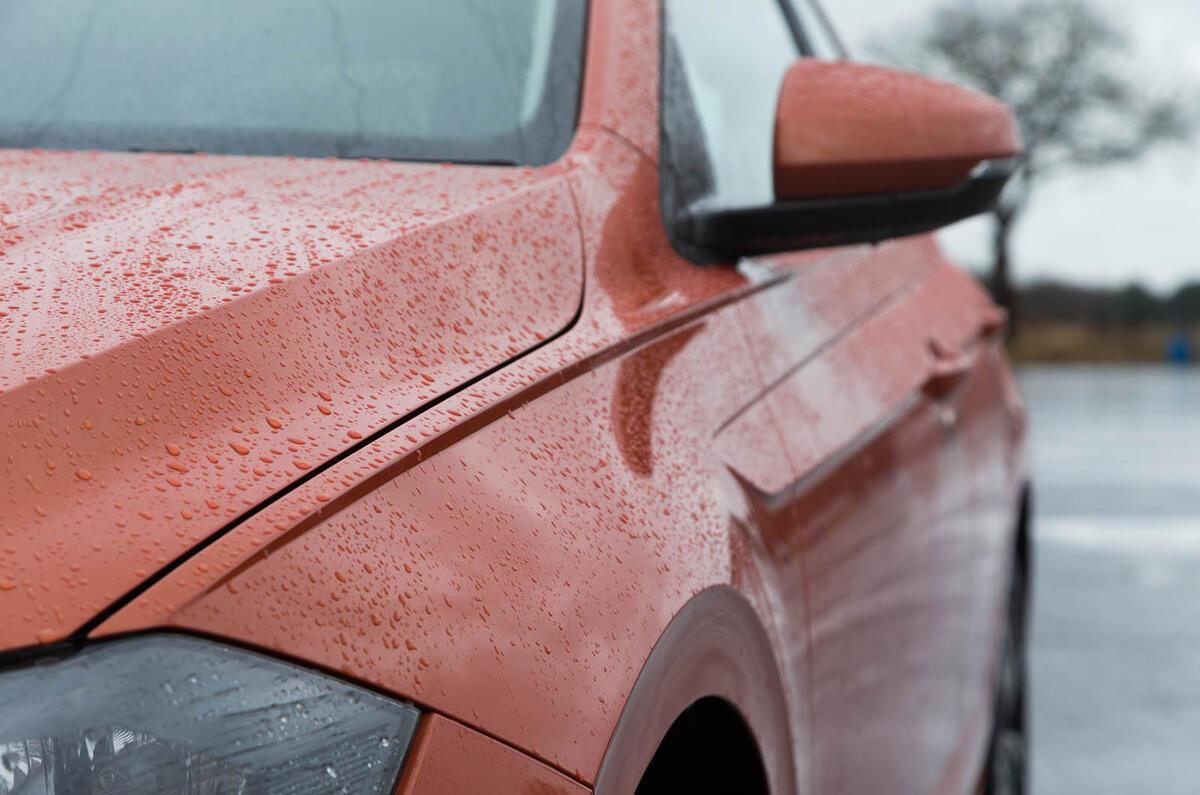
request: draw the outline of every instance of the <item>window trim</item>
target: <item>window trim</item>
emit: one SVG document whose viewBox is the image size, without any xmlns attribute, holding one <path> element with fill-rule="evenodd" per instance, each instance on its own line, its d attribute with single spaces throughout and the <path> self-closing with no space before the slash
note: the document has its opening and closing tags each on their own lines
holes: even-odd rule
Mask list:
<svg viewBox="0 0 1200 795">
<path fill-rule="evenodd" d="M 659 66 L 657 99 L 658 105 L 658 137 L 657 190 L 660 220 L 671 246 L 679 256 L 695 265 L 704 266 L 729 263 L 725 260 L 714 259 L 711 253 L 701 248 L 684 244 L 676 231 L 677 223 L 670 213 L 679 209 L 670 195 L 670 165 L 664 154 L 668 149 L 667 118 L 665 110 L 667 106 L 666 87 L 669 26 L 667 19 L 667 0 L 658 0 L 659 29 L 658 44 Z M 801 58 L 811 56 L 811 46 L 803 33 L 799 18 L 790 6 L 790 0 L 773 0 L 779 8 Z"/>
<path fill-rule="evenodd" d="M 820 57 L 796 9 L 796 3 L 803 3 L 809 8 L 825 35 L 833 45 L 839 59 L 848 59 L 848 51 L 819 0 L 777 0 L 803 56 L 812 57 Z"/>
<path fill-rule="evenodd" d="M 798 14 L 791 0 L 776 0 L 791 32 L 794 40 L 802 56 L 813 56 L 815 51 L 807 34 L 804 29 Z"/>
</svg>

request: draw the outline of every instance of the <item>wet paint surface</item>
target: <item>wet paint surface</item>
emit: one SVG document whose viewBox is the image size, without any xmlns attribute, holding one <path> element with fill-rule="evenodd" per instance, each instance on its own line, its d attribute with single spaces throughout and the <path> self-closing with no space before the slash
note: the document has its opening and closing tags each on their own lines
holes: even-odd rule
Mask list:
<svg viewBox="0 0 1200 795">
<path fill-rule="evenodd" d="M 103 634 L 161 623 L 219 632 L 335 667 L 505 738 L 581 779 L 594 775 L 613 725 L 646 654 L 676 609 L 701 588 L 729 580 L 728 509 L 711 436 L 733 410 L 761 393 L 734 305 L 707 312 L 713 284 L 743 283 L 727 300 L 746 294 L 753 284 L 729 271 L 710 269 L 707 277 L 674 285 L 688 313 L 663 313 L 656 274 L 623 283 L 629 293 L 589 290 L 583 315 L 571 332 L 435 408 L 277 502 L 214 544 L 101 627 Z M 641 157 L 620 142 L 606 144 L 617 201 L 641 202 Z M 728 378 L 709 378 L 706 362 L 727 361 Z M 657 374 L 631 385 L 630 368 Z M 768 457 L 741 447 L 740 455 L 753 461 Z M 758 443 L 778 444 L 766 427 Z M 650 410 L 649 422 L 630 413 Z"/>
<path fill-rule="evenodd" d="M 808 721 L 796 731 L 811 746 L 809 791 L 866 792 L 895 787 L 900 791 L 964 791 L 978 774 L 987 716 L 1000 589 L 1005 580 L 1019 463 L 1012 453 L 1019 447 L 1005 400 L 1009 387 L 997 373 L 1008 373 L 988 336 L 989 301 L 969 278 L 946 264 L 930 240 L 912 240 L 844 252 L 820 262 L 785 257 L 778 266 L 800 270 L 789 283 L 742 307 L 769 389 L 762 403 L 777 421 L 791 475 L 774 491 L 745 485 L 752 550 L 757 544 L 777 614 L 785 614 L 774 637 L 785 659 L 802 660 L 808 677 Z M 922 388 L 940 363 L 933 350 L 970 351 L 975 363 L 965 381 L 934 400 Z"/>
<path fill-rule="evenodd" d="M 436 714 L 424 716 L 405 763 L 404 772 L 395 790 L 395 795 L 458 795 L 462 793 L 498 792 L 525 795 L 587 795 L 587 788 L 524 754 L 495 740 Z"/>
<path fill-rule="evenodd" d="M 1021 151 L 1020 135 L 1013 113 L 999 100 L 955 85 L 879 66 L 803 59 L 792 65 L 781 88 L 774 143 L 775 156 L 774 183 L 777 198 L 801 198 L 946 188 L 961 183 L 982 160 L 1015 158 Z"/>
<path fill-rule="evenodd" d="M 16 587 L 6 593 L 0 643 L 12 646 L 61 637 L 215 530 L 389 422 L 560 331 L 576 313 L 582 285 L 577 215 L 565 181 L 555 173 L 371 163 L 12 152 L 3 154 L 4 250 L 0 265 L 4 305 L 0 408 L 0 521 L 4 577 Z"/>
<path fill-rule="evenodd" d="M 657 202 L 657 4 L 646 0 L 594 3 L 580 130 L 563 162 L 538 170 L 120 155 L 12 154 L 34 178 L 41 169 L 163 169 L 181 177 L 227 167 L 278 231 L 268 237 L 241 196 L 216 205 L 227 224 L 198 249 L 165 247 L 193 265 L 188 297 L 177 305 L 162 273 L 135 269 L 137 292 L 102 281 L 67 304 L 89 320 L 139 299 L 150 310 L 144 321 L 99 322 L 24 342 L 63 279 L 37 270 L 58 235 L 95 234 L 93 222 L 4 244 L 34 298 L 11 300 L 0 336 L 22 354 L 5 363 L 0 425 L 4 445 L 0 606 L 13 619 L 0 628 L 3 649 L 54 639 L 77 628 L 173 560 L 188 556 L 90 632 L 93 637 L 168 626 L 207 632 L 344 673 L 499 738 L 583 783 L 592 782 L 638 673 L 668 623 L 694 595 L 713 585 L 733 585 L 756 608 L 771 641 L 787 698 L 800 790 L 831 768 L 813 765 L 812 630 L 823 627 L 804 602 L 802 562 L 828 542 L 798 519 L 812 484 L 829 479 L 824 464 L 918 391 L 931 329 L 961 343 L 988 309 L 924 238 L 725 267 L 697 267 L 677 257 L 665 235 Z M 109 220 L 98 270 L 112 269 L 149 234 Z M 4 239 L 49 220 L 64 198 L 11 190 L 26 214 Z M 871 632 L 829 645 L 836 665 L 852 665 L 876 646 Z M 176 196 L 166 221 L 146 221 L 167 236 L 186 218 L 218 220 Z M 879 560 L 867 556 L 846 604 L 870 604 Z M 993 453 L 986 440 L 951 452 L 964 471 Z M 85 245 L 63 270 L 74 286 L 93 277 Z M 929 494 L 918 488 L 873 511 L 915 510 Z M 913 310 L 868 322 L 922 288 L 926 295 Z M 323 241 L 306 223 L 326 224 L 335 210 L 350 216 Z M 929 452 L 899 447 L 889 472 Z M 291 250 L 307 267 L 268 269 Z M 239 273 L 219 252 L 238 251 Z"/>
<path fill-rule="evenodd" d="M 796 467 L 795 497 L 767 536 L 767 547 L 787 573 L 789 602 L 809 610 L 808 642 L 812 661 L 812 733 L 818 791 L 854 793 L 893 787 L 903 792 L 968 791 L 982 763 L 1001 601 L 1013 528 L 1014 474 L 1005 464 L 1012 441 L 995 372 L 994 351 L 985 348 L 961 387 L 935 400 L 922 395 L 921 384 L 935 364 L 923 343 L 926 334 L 942 335 L 956 346 L 973 344 L 980 303 L 973 283 L 949 268 L 939 270 L 794 373 L 768 398 L 777 415 L 808 419 L 786 436 L 788 453 Z"/>
</svg>

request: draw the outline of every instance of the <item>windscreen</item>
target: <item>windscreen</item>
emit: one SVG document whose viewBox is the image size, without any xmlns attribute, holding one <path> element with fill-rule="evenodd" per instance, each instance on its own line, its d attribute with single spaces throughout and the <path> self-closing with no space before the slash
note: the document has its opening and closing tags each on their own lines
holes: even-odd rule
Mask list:
<svg viewBox="0 0 1200 795">
<path fill-rule="evenodd" d="M 123 0 L 1 0 L 0 5 L 0 147 L 350 157 L 542 164 L 561 156 L 573 133 L 578 101 L 583 42 L 585 0 Z"/>
</svg>

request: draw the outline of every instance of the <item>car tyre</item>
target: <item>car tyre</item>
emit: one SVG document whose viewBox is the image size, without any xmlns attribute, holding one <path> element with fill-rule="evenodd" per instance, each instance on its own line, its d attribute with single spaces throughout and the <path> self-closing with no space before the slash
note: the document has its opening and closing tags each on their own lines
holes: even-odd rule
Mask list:
<svg viewBox="0 0 1200 795">
<path fill-rule="evenodd" d="M 1028 741 L 1026 700 L 1027 688 L 1027 663 L 1026 656 L 1028 597 L 1024 562 L 1017 560 L 1010 583 L 1006 616 L 1006 624 L 997 683 L 991 735 L 983 791 L 985 795 L 1024 795 L 1028 790 Z"/>
</svg>

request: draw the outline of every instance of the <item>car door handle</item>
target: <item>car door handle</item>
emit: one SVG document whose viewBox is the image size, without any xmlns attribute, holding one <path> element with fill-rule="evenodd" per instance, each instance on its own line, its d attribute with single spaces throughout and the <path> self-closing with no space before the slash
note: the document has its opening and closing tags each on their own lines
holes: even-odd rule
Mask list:
<svg viewBox="0 0 1200 795">
<path fill-rule="evenodd" d="M 943 398 L 953 391 L 967 379 L 974 365 L 974 356 L 962 351 L 946 355 L 936 355 L 933 363 L 921 385 L 921 391 L 931 399 L 939 399 Z"/>
<path fill-rule="evenodd" d="M 1006 332 L 1008 323 L 1008 312 L 1000 307 L 990 307 L 985 312 L 980 324 L 980 336 L 986 338 L 998 335 L 1002 335 Z"/>
</svg>

